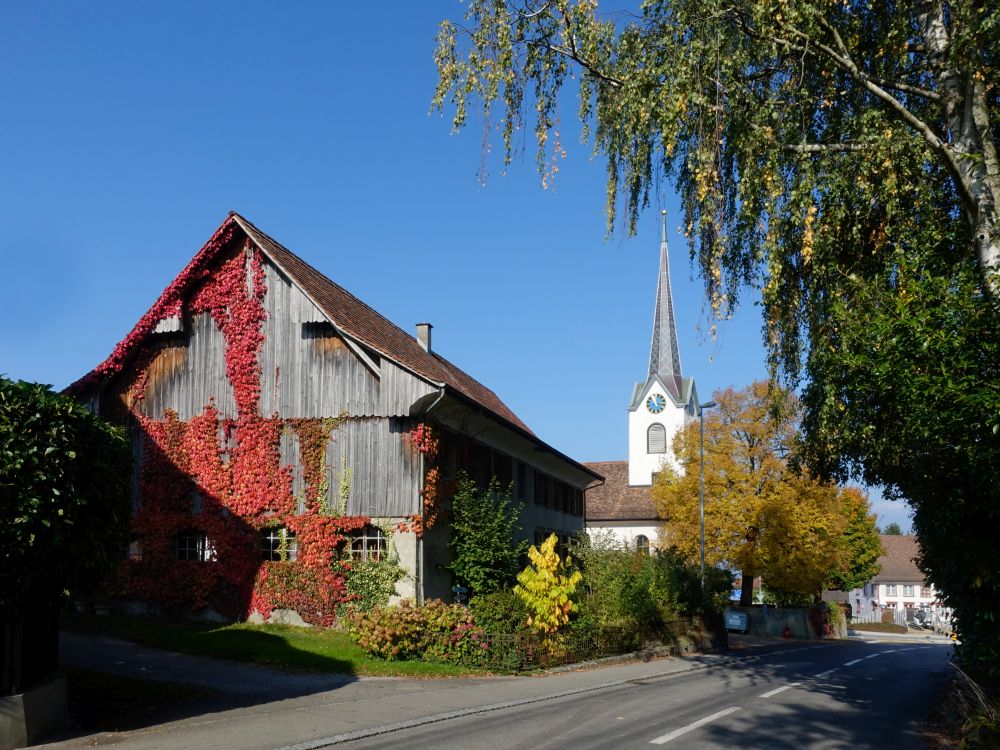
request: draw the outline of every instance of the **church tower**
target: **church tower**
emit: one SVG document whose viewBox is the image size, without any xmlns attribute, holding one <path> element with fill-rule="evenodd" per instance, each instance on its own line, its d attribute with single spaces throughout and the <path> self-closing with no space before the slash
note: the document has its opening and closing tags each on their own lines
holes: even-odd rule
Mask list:
<svg viewBox="0 0 1000 750">
<path fill-rule="evenodd" d="M 628 411 L 628 484 L 632 486 L 652 485 L 654 472 L 658 472 L 665 458 L 678 468 L 671 449 L 672 437 L 695 415 L 697 400 L 693 379 L 682 376 L 678 341 L 669 271 L 669 252 L 666 229 L 666 210 L 662 214 L 662 232 L 657 286 L 649 364 L 646 380 L 635 385 Z"/>
</svg>

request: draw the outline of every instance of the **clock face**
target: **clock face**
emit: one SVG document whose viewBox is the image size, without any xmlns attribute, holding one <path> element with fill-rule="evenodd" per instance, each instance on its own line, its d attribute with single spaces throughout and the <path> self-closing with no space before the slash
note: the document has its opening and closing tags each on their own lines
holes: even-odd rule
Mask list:
<svg viewBox="0 0 1000 750">
<path fill-rule="evenodd" d="M 646 404 L 648 409 L 651 413 L 658 414 L 662 412 L 666 405 L 666 401 L 663 395 L 659 394 L 654 394 L 648 398 Z"/>
</svg>

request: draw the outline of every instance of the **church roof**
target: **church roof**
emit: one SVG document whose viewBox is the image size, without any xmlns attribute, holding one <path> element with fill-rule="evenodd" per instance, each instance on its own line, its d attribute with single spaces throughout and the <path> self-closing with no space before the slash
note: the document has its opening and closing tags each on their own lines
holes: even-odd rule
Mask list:
<svg viewBox="0 0 1000 750">
<path fill-rule="evenodd" d="M 660 254 L 659 270 L 647 382 L 657 376 L 676 401 L 681 402 L 682 379 L 679 348 L 669 271 L 669 250 L 666 231 L 666 212 L 664 210 Z"/>
<path fill-rule="evenodd" d="M 585 462 L 584 466 L 605 477 L 604 484 L 586 490 L 586 522 L 607 521 L 651 521 L 656 522 L 660 521 L 651 493 L 651 486 L 633 486 L 628 484 L 628 461 L 612 461 L 608 462 Z"/>
<path fill-rule="evenodd" d="M 662 381 L 659 377 L 654 375 L 648 381 L 635 383 L 628 409 L 632 412 L 642 404 L 642 400 L 652 383 L 659 382 L 678 407 L 686 407 L 694 398 L 694 379 L 689 377 L 679 378 L 679 387 L 675 394 L 666 383 Z"/>
</svg>

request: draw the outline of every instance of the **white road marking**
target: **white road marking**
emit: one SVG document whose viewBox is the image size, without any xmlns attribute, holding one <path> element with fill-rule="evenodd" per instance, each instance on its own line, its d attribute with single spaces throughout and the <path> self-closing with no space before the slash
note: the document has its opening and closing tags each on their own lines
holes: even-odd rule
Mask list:
<svg viewBox="0 0 1000 750">
<path fill-rule="evenodd" d="M 862 661 L 863 660 L 859 658 L 848 662 L 843 666 L 851 666 L 858 663 Z"/>
<path fill-rule="evenodd" d="M 669 733 L 651 740 L 649 744 L 655 744 L 662 745 L 697 728 L 723 717 L 740 710 L 740 707 L 730 707 L 709 716 L 703 718 Z"/>
<path fill-rule="evenodd" d="M 882 654 L 876 653 L 874 654 L 872 654 L 866 657 L 863 658 L 868 659 L 869 659 L 877 657 L 881 655 Z"/>
<path fill-rule="evenodd" d="M 815 677 L 823 677 L 828 675 L 838 670 L 840 668 L 833 668 L 817 674 L 816 673 Z"/>
<path fill-rule="evenodd" d="M 759 695 L 758 698 L 769 698 L 780 693 L 798 686 L 801 684 L 796 682 L 797 683 L 791 683 L 781 687 L 772 690 Z"/>
</svg>

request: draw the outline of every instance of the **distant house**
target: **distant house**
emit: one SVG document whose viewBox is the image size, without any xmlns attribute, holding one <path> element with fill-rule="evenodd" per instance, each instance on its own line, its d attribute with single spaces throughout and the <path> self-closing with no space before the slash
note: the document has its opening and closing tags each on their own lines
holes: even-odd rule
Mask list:
<svg viewBox="0 0 1000 750">
<path fill-rule="evenodd" d="M 676 433 L 698 416 L 698 397 L 693 379 L 682 375 L 669 268 L 669 251 L 666 233 L 666 217 L 664 212 L 649 364 L 645 380 L 635 384 L 628 405 L 628 460 L 586 463 L 589 468 L 605 477 L 604 483 L 593 485 L 587 492 L 587 529 L 591 532 L 611 533 L 621 544 L 646 549 L 660 545 L 661 520 L 651 497 L 655 475 L 665 466 L 682 471 L 672 452 L 672 441 Z"/>
<path fill-rule="evenodd" d="M 298 609 L 316 621 L 328 621 L 337 605 L 351 598 L 344 578 L 351 563 L 377 562 L 396 555 L 406 573 L 394 593 L 419 599 L 450 596 L 451 578 L 446 569 L 450 531 L 441 519 L 454 479 L 463 471 L 484 488 L 494 476 L 527 504 L 520 522 L 528 539 L 553 531 L 565 537 L 584 528 L 584 490 L 601 476 L 545 443 L 488 388 L 432 349 L 431 324 L 418 324 L 412 337 L 236 213 L 232 213 L 106 360 L 68 389 L 103 417 L 128 427 L 136 462 L 130 553 L 117 583 L 119 593 L 166 607 L 214 609 L 234 617 L 277 608 Z"/>
<path fill-rule="evenodd" d="M 855 615 L 864 615 L 872 611 L 888 609 L 894 610 L 937 609 L 941 606 L 936 590 L 925 579 L 916 562 L 920 552 L 916 535 L 881 535 L 883 554 L 877 559 L 881 572 L 862 588 L 851 591 L 847 597 Z"/>
</svg>

